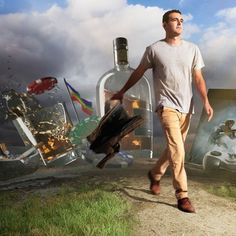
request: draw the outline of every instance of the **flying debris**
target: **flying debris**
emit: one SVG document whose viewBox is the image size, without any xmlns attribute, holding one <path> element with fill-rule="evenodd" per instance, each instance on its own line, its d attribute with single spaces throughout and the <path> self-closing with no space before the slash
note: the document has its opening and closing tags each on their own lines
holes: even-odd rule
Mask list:
<svg viewBox="0 0 236 236">
<path fill-rule="evenodd" d="M 32 94 L 28 93 L 19 93 L 12 89 L 4 91 L 0 93 L 0 117 L 4 122 L 5 120 L 12 121 L 25 146 L 16 147 L 14 146 L 8 146 L 4 143 L 0 143 L 0 180 L 11 178 L 25 173 L 29 170 L 34 171 L 42 164 L 49 167 L 68 165 L 82 156 L 82 154 L 77 146 L 72 144 L 68 136 L 69 132 L 71 131 L 72 125 L 71 121 L 66 109 L 62 103 L 57 103 L 52 106 L 42 107 Z M 50 84 L 44 85 L 49 89 Z M 56 83 L 56 80 L 50 82 Z"/>
<path fill-rule="evenodd" d="M 44 93 L 45 91 L 49 91 L 49 90 L 53 89 L 58 82 L 56 78 L 54 77 L 45 77 L 38 79 L 34 81 L 29 84 L 28 84 L 27 88 L 27 92 L 30 94 L 32 94 L 36 95 Z"/>
<path fill-rule="evenodd" d="M 86 138 L 89 134 L 93 132 L 98 125 L 100 119 L 98 116 L 95 115 L 88 117 L 81 121 L 72 128 L 69 134 L 69 138 L 72 144 L 77 145 L 81 144 L 83 139 L 87 139 Z"/>
<path fill-rule="evenodd" d="M 12 89 L 9 90 L 3 91 L 1 94 L 0 99 L 2 102 L 0 109 L 1 114 L 0 116 L 4 116 L 6 121 L 7 120 L 13 120 L 17 118 L 18 117 L 22 117 L 34 111 L 41 109 L 41 106 L 38 101 L 34 97 L 29 94 L 23 93 L 19 93 Z"/>
<path fill-rule="evenodd" d="M 119 145 L 120 140 L 135 129 L 143 124 L 144 120 L 140 115 L 135 115 L 137 116 L 130 117 L 122 105 L 117 104 L 104 115 L 100 121 L 97 127 L 91 134 L 87 136 L 87 140 L 89 141 L 90 145 L 90 149 L 95 153 L 104 153 L 107 155 L 95 166 L 102 169 L 108 160 L 112 158 L 115 154 L 119 152 L 120 148 L 120 143 Z"/>
</svg>

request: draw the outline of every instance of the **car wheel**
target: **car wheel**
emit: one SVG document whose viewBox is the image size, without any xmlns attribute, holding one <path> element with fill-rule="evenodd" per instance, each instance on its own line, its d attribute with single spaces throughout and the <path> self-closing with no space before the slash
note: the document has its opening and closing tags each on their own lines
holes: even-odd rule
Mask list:
<svg viewBox="0 0 236 236">
<path fill-rule="evenodd" d="M 219 159 L 220 158 L 212 155 L 210 154 L 212 153 L 208 153 L 204 156 L 203 161 L 203 169 L 206 171 L 211 171 L 218 170 L 220 165 L 221 160 Z"/>
</svg>

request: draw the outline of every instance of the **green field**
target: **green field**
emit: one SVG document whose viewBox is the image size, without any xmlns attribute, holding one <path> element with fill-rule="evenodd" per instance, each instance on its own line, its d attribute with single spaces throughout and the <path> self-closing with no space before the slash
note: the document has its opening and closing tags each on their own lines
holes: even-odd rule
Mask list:
<svg viewBox="0 0 236 236">
<path fill-rule="evenodd" d="M 62 186 L 59 191 L 48 191 L 47 193 L 33 192 L 14 191 L 10 192 L 1 192 L 0 199 L 0 235 L 22 235 L 39 236 L 43 235 L 52 236 L 68 236 L 72 235 L 77 236 L 90 235 L 115 236 L 130 235 L 134 221 L 130 214 L 131 210 L 131 205 L 115 193 L 101 188 L 85 187 L 79 189 L 75 188 Z"/>
</svg>

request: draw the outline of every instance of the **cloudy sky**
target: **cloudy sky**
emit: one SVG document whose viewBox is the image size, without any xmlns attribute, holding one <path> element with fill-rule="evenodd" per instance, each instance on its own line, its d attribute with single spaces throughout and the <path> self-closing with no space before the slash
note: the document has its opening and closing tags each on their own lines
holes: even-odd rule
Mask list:
<svg viewBox="0 0 236 236">
<path fill-rule="evenodd" d="M 48 95 L 50 99 L 62 100 L 69 104 L 69 100 L 63 81 L 63 77 L 81 93 L 83 97 L 95 102 L 96 84 L 102 74 L 113 67 L 112 42 L 114 38 L 121 36 L 126 37 L 129 43 L 129 60 L 132 67 L 137 66 L 146 46 L 164 37 L 164 31 L 161 24 L 162 15 L 165 11 L 175 8 L 182 11 L 185 21 L 184 38 L 199 45 L 203 55 L 206 66 L 203 71 L 208 88 L 236 88 L 235 72 L 236 50 L 236 4 L 235 0 L 224 1 L 220 0 L 163 0 L 157 1 L 149 0 L 50 0 L 0 0 L 0 91 L 12 88 L 25 93 L 27 84 L 36 79 L 47 76 L 55 76 L 59 82 L 57 90 L 52 94 L 40 95 L 39 99 Z M 1 130 L 0 141 L 4 142 L 5 131 L 2 125 Z"/>
</svg>

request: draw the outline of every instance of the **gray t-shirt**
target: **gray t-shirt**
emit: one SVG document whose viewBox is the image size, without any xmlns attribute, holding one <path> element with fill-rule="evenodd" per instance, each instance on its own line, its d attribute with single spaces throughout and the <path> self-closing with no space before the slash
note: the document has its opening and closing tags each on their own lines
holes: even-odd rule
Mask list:
<svg viewBox="0 0 236 236">
<path fill-rule="evenodd" d="M 192 73 L 194 69 L 200 69 L 205 66 L 199 49 L 195 44 L 182 40 L 180 45 L 176 46 L 172 46 L 167 43 L 163 40 L 160 40 L 147 47 L 142 59 L 141 64 L 148 68 L 152 68 L 153 72 L 153 79 L 155 96 L 157 108 L 163 106 L 176 109 L 183 113 L 194 113 L 193 104 L 192 79 Z"/>
</svg>

